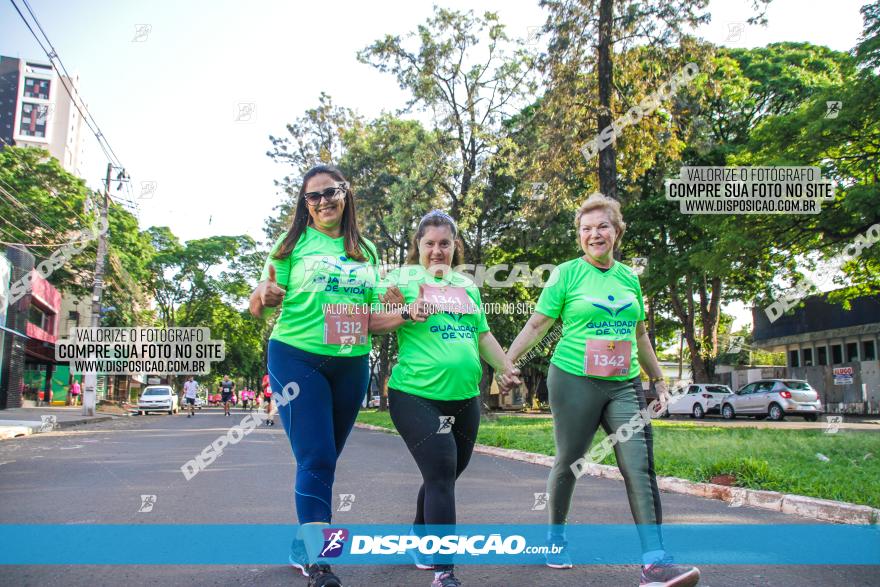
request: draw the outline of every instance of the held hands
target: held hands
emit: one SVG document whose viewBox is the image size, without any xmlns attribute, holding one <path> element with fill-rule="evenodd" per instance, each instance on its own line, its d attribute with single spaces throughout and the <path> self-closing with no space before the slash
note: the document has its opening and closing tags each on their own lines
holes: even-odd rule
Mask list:
<svg viewBox="0 0 880 587">
<path fill-rule="evenodd" d="M 506 394 L 513 388 L 523 384 L 519 376 L 521 371 L 510 362 L 508 362 L 503 373 L 498 376 L 498 381 L 502 394 Z"/>
<path fill-rule="evenodd" d="M 281 304 L 284 298 L 286 292 L 284 288 L 279 287 L 276 280 L 276 274 L 274 265 L 270 264 L 268 278 L 258 285 L 260 301 L 264 307 L 275 307 Z"/>
<path fill-rule="evenodd" d="M 667 385 L 665 381 L 662 380 L 655 382 L 655 389 L 658 396 L 658 400 L 663 406 L 667 406 L 671 398 Z"/>
</svg>

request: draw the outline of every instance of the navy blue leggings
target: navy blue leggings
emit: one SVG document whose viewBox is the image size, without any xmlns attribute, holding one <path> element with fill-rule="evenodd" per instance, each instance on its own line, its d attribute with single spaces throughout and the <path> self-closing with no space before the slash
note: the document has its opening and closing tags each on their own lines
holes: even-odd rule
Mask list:
<svg viewBox="0 0 880 587">
<path fill-rule="evenodd" d="M 332 488 L 337 460 L 352 429 L 366 392 L 369 380 L 368 355 L 352 357 L 338 357 L 313 354 L 271 339 L 268 346 L 268 369 L 272 391 L 281 394 L 284 386 L 294 381 L 299 387 L 299 394 L 286 404 L 278 406 L 279 415 L 291 446 L 297 465 L 295 488 L 295 502 L 299 523 L 330 522 L 332 507 Z"/>
</svg>

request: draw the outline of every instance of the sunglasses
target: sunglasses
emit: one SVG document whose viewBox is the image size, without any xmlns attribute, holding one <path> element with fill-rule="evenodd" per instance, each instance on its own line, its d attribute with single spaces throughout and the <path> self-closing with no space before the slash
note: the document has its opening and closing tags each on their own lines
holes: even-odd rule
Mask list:
<svg viewBox="0 0 880 587">
<path fill-rule="evenodd" d="M 304 197 L 308 205 L 314 207 L 319 205 L 322 199 L 324 199 L 328 202 L 335 202 L 343 198 L 346 193 L 346 189 L 341 186 L 328 188 L 321 192 L 313 192 L 305 193 L 303 197 Z"/>
</svg>

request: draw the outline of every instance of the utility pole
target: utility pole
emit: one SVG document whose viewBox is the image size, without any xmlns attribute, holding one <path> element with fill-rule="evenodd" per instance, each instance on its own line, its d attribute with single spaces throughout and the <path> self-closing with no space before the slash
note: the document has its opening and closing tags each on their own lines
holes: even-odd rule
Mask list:
<svg viewBox="0 0 880 587">
<path fill-rule="evenodd" d="M 99 232 L 95 267 L 90 326 L 94 328 L 100 326 L 101 308 L 105 262 L 108 248 L 107 239 L 108 230 Z M 89 372 L 84 374 L 83 397 L 83 406 L 82 415 L 89 416 L 94 416 L 96 412 L 96 398 L 97 372 Z M 100 206 L 101 227 L 109 227 L 108 215 L 111 175 L 114 167 L 112 163 L 108 162 L 102 202 Z M 124 168 L 119 175 L 120 180 L 124 180 L 125 174 Z"/>
</svg>

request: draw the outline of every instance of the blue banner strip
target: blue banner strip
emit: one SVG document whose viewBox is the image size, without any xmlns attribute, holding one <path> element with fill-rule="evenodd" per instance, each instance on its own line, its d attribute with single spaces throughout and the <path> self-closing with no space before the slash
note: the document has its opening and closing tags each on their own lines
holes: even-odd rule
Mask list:
<svg viewBox="0 0 880 587">
<path fill-rule="evenodd" d="M 438 555 L 457 564 L 525 565 L 544 564 L 543 548 L 548 546 L 548 526 L 476 524 L 426 527 L 414 536 L 409 525 L 308 525 L 301 528 L 295 525 L 168 525 L 164 524 L 112 525 L 0 525 L 0 565 L 93 565 L 185 565 L 287 565 L 292 540 L 299 537 L 309 541 L 313 560 L 319 555 L 327 564 L 411 564 L 410 551 L 417 547 L 430 557 L 440 548 Z M 880 565 L 880 527 L 851 525 L 669 525 L 662 526 L 664 548 L 679 562 L 692 564 L 733 565 Z M 656 527 L 627 525 L 570 525 L 565 527 L 568 553 L 575 564 L 636 564 L 641 562 L 639 532 L 656 532 Z M 46 548 L 46 544 L 64 548 Z"/>
</svg>

